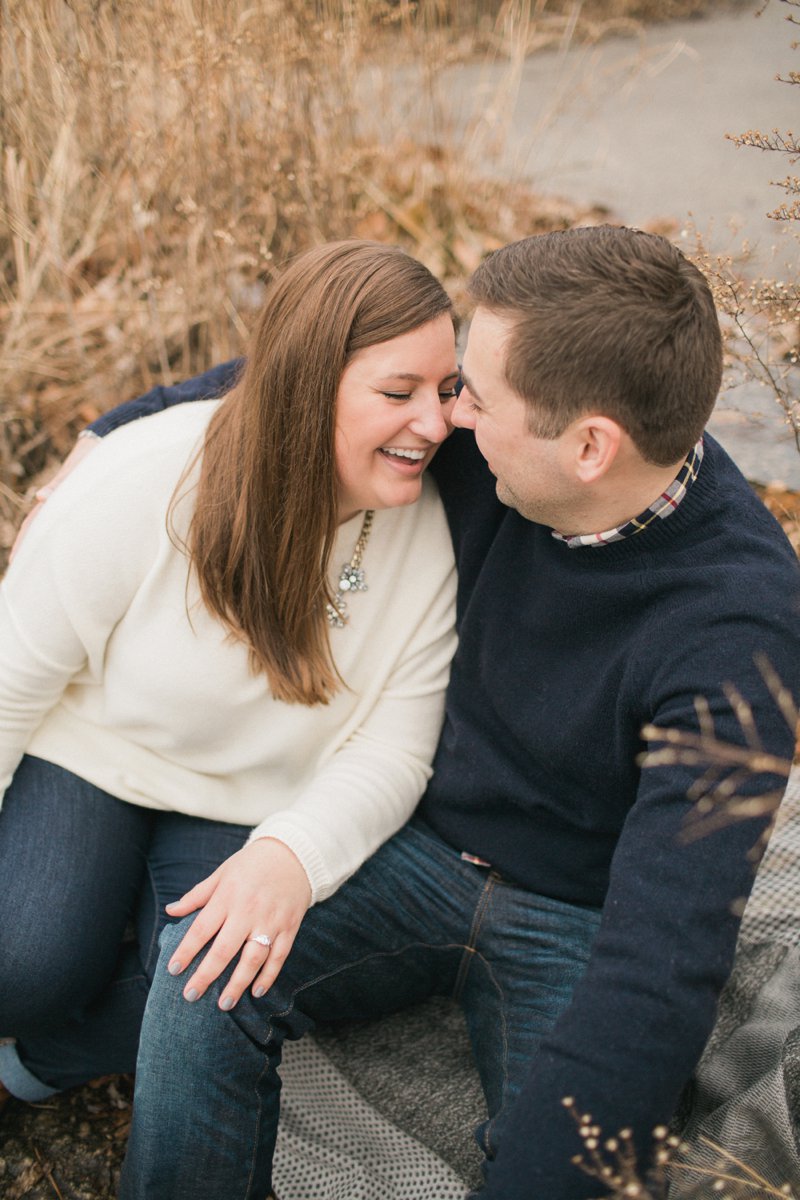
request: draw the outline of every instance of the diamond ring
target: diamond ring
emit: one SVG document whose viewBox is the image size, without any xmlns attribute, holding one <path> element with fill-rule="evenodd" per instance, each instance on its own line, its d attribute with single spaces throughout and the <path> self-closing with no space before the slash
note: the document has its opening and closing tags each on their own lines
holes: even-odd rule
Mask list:
<svg viewBox="0 0 800 1200">
<path fill-rule="evenodd" d="M 266 934 L 253 934 L 246 940 L 255 942 L 268 949 L 272 947 L 272 940 L 270 936 Z"/>
</svg>

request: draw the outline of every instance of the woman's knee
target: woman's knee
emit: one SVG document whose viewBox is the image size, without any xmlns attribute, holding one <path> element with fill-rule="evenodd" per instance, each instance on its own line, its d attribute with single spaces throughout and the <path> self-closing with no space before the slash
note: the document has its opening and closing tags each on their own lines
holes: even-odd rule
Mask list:
<svg viewBox="0 0 800 1200">
<path fill-rule="evenodd" d="M 64 945 L 55 945 L 42 938 L 32 942 L 27 939 L 12 940 L 7 929 L 0 937 L 0 1035 L 18 1037 L 61 1024 L 66 1018 L 76 1015 L 92 1000 L 99 986 L 78 959 L 68 953 Z"/>
<path fill-rule="evenodd" d="M 187 920 L 176 925 L 169 925 L 162 932 L 160 938 L 161 953 L 150 987 L 140 1040 L 139 1069 L 165 1061 L 182 1062 L 182 1070 L 192 1070 L 189 1061 L 199 1063 L 203 1061 L 207 1045 L 214 1040 L 217 1023 L 223 1023 L 225 1016 L 217 1007 L 218 994 L 214 984 L 204 996 L 193 1002 L 187 1001 L 183 993 L 192 972 L 190 967 L 177 975 L 172 975 L 167 968 L 191 921 Z"/>
</svg>

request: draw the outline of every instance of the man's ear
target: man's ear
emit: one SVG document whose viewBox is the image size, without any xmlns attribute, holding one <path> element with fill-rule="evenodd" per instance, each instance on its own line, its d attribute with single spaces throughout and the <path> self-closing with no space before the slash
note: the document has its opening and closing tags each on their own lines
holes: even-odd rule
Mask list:
<svg viewBox="0 0 800 1200">
<path fill-rule="evenodd" d="M 577 478 L 584 484 L 591 484 L 596 482 L 606 474 L 615 462 L 623 440 L 623 430 L 617 422 L 610 418 L 598 415 L 589 415 L 575 422 L 572 432 L 574 439 L 572 443 L 573 463 Z"/>
</svg>

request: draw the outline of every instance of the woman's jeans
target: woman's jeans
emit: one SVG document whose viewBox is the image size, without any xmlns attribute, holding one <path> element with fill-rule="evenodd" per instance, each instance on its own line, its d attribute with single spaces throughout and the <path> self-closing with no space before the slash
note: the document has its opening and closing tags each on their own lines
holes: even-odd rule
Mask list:
<svg viewBox="0 0 800 1200">
<path fill-rule="evenodd" d="M 242 846 L 250 831 L 245 827 L 142 808 L 120 801 L 60 767 L 26 755 L 15 774 L 0 811 L 0 1040 L 0 1080 L 19 1099 L 35 1100 L 100 1075 L 134 1070 L 142 1015 L 158 952 L 158 934 L 167 920 L 163 905 L 176 899 Z"/>
<path fill-rule="evenodd" d="M 162 953 L 147 1005 L 138 1061 L 133 1126 L 119 1194 L 126 1200 L 262 1200 L 270 1189 L 272 1158 L 279 1113 L 279 1065 L 283 1038 L 297 1039 L 321 1020 L 370 1018 L 395 1011 L 435 994 L 453 995 L 462 1003 L 491 1118 L 479 1133 L 485 1153 L 491 1158 L 510 1102 L 527 1075 L 537 1045 L 569 1001 L 586 964 L 599 921 L 600 912 L 537 896 L 504 882 L 496 872 L 468 863 L 422 825 L 412 823 L 387 843 L 334 896 L 308 912 L 291 953 L 273 988 L 258 1001 L 248 991 L 230 1014 L 218 1010 L 219 983 L 193 1004 L 181 995 L 189 972 L 173 979 L 165 969 L 185 930 L 178 924 L 162 934 Z"/>
</svg>

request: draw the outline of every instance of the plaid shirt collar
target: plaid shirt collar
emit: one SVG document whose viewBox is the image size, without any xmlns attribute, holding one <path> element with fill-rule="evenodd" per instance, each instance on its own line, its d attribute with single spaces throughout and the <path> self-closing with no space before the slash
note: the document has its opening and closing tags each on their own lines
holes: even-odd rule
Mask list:
<svg viewBox="0 0 800 1200">
<path fill-rule="evenodd" d="M 620 526 L 604 532 L 582 535 L 574 535 L 566 536 L 552 530 L 552 536 L 572 548 L 587 546 L 598 546 L 621 540 L 642 532 L 656 519 L 665 519 L 674 512 L 697 477 L 703 457 L 703 441 L 702 436 L 690 452 L 677 476 L 665 491 L 640 515 Z"/>
</svg>

